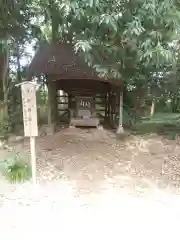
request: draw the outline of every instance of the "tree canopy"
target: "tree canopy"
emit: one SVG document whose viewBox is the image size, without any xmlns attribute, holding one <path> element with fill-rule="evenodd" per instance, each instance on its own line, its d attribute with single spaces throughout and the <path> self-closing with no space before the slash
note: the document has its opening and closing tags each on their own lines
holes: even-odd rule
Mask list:
<svg viewBox="0 0 180 240">
<path fill-rule="evenodd" d="M 164 1 L 160 0 L 154 0 L 144 1 L 140 0 L 118 1 L 107 0 L 103 1 L 99 0 L 95 1 L 85 1 L 81 0 L 77 1 L 69 1 L 65 0 L 59 1 L 54 0 L 42 1 L 37 0 L 33 2 L 34 9 L 39 12 L 42 20 L 40 28 L 42 34 L 47 41 L 70 41 L 74 43 L 76 51 L 81 51 L 87 63 L 93 67 L 103 76 L 109 76 L 113 78 L 126 77 L 130 78 L 145 71 L 154 71 L 154 69 L 161 69 L 165 67 L 171 67 L 176 59 L 176 51 L 173 44 L 178 38 L 179 31 L 178 30 L 180 21 L 179 2 L 171 0 Z"/>
</svg>

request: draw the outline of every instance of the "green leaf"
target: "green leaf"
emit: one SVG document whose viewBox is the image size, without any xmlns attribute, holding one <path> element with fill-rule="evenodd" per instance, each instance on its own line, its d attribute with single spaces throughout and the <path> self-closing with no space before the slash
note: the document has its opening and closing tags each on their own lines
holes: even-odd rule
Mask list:
<svg viewBox="0 0 180 240">
<path fill-rule="evenodd" d="M 80 41 L 80 40 L 76 42 L 75 46 L 75 50 L 76 52 L 80 51 L 87 52 L 91 50 L 92 48 L 88 41 Z"/>
</svg>

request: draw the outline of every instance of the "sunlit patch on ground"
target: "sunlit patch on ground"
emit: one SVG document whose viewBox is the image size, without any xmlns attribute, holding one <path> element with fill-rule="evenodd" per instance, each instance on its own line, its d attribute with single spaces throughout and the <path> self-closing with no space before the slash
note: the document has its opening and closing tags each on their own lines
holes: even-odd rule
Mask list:
<svg viewBox="0 0 180 240">
<path fill-rule="evenodd" d="M 165 142 L 157 136 L 135 137 L 124 142 L 118 140 L 109 132 L 96 130 L 90 131 L 71 129 L 66 129 L 58 134 L 37 139 L 38 171 L 38 184 L 34 189 L 30 183 L 10 185 L 2 181 L 0 185 L 0 227 L 2 239 L 60 239 L 130 239 L 179 239 L 180 206 L 179 183 L 179 165 L 180 147 L 173 142 Z M 26 141 L 15 147 L 20 151 L 28 152 L 29 148 L 28 142 Z"/>
<path fill-rule="evenodd" d="M 0 210 L 0 226 L 2 239 L 42 239 L 57 238 L 70 239 L 74 238 L 83 239 L 107 239 L 111 238 L 116 239 L 132 239 L 136 238 L 141 239 L 179 239 L 180 204 L 180 198 L 174 195 L 169 191 L 163 191 L 156 189 L 152 189 L 142 197 L 138 197 L 132 192 L 127 189 L 115 189 L 109 184 L 105 184 L 101 193 L 81 196 L 76 196 L 76 189 L 74 189 L 74 183 L 71 184 L 66 182 L 55 182 L 45 186 L 38 186 L 34 189 L 29 185 L 20 186 L 12 193 L 7 194 L 7 198 Z"/>
</svg>

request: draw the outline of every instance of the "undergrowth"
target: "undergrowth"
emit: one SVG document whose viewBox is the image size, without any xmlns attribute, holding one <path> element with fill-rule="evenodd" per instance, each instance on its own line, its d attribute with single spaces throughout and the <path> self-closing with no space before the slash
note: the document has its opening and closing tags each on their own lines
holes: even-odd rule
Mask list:
<svg viewBox="0 0 180 240">
<path fill-rule="evenodd" d="M 23 158 L 22 160 L 22 158 L 19 154 L 15 153 L 10 157 L 6 158 L 1 164 L 1 170 L 4 176 L 11 182 L 23 182 L 29 180 L 31 176 L 31 169 L 27 163 L 26 164 Z"/>
<path fill-rule="evenodd" d="M 12 131 L 11 127 L 11 123 L 10 121 L 6 119 L 7 120 L 3 119 L 5 120 L 1 120 L 0 123 L 0 140 L 6 140 L 11 132 Z"/>
<path fill-rule="evenodd" d="M 147 120 L 142 120 L 142 121 L 135 124 L 131 129 L 134 134 L 139 135 L 139 134 L 142 135 L 150 133 L 155 133 L 159 135 L 163 136 L 170 140 L 175 140 L 178 135 L 179 137 L 180 129 L 180 121 L 179 119 L 180 115 L 174 114 L 156 114 L 155 116 Z"/>
</svg>

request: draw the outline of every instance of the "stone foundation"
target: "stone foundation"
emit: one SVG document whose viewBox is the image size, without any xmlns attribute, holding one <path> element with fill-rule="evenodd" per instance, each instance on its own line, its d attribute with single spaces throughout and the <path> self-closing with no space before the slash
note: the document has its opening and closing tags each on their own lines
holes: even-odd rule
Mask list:
<svg viewBox="0 0 180 240">
<path fill-rule="evenodd" d="M 121 126 L 118 126 L 116 133 L 119 134 L 123 134 L 124 133 L 124 129 L 123 126 L 119 125 Z"/>
<path fill-rule="evenodd" d="M 40 127 L 39 132 L 39 136 L 52 135 L 54 134 L 56 129 L 54 128 L 56 128 L 55 124 L 50 124 L 52 125 L 44 125 Z"/>
</svg>

